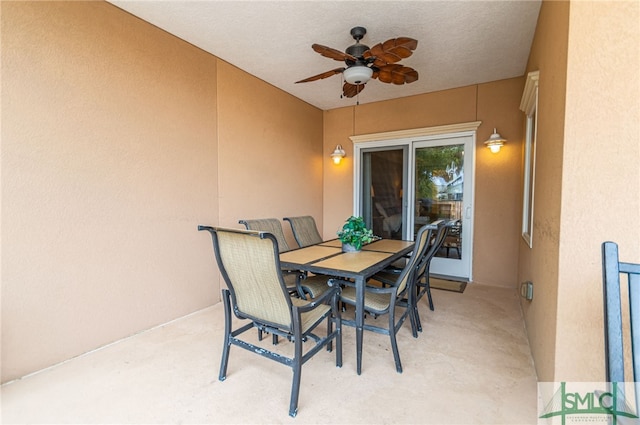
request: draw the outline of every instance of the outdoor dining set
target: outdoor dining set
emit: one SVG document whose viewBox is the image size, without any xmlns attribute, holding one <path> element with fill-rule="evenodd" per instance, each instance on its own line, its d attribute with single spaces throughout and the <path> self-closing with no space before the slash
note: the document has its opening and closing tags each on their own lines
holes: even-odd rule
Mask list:
<svg viewBox="0 0 640 425">
<path fill-rule="evenodd" d="M 221 381 L 225 380 L 231 346 L 237 346 L 291 367 L 294 373 L 288 415 L 296 417 L 302 365 L 323 348 L 335 352 L 337 368 L 342 366 L 342 325 L 356 327 L 356 374 L 362 373 L 363 330 L 389 335 L 397 373 L 403 372 L 396 336 L 405 321 L 409 320 L 413 337 L 417 338 L 422 326 L 417 305 L 426 294 L 430 309 L 434 310 L 429 281 L 430 261 L 442 245 L 450 227 L 449 223 L 441 220 L 420 227 L 413 241 L 371 238 L 357 250 L 345 249 L 340 239 L 323 240 L 312 216 L 283 218 L 289 223 L 298 247 L 292 249 L 285 238 L 281 220 L 275 219 L 239 220 L 247 229 L 198 226 L 198 230 L 211 233 L 217 265 L 227 287 L 221 290 L 225 316 L 225 336 L 219 375 Z M 293 355 L 288 356 L 266 348 L 262 340 L 265 334 L 271 335 L 273 345 L 277 345 L 281 337 L 293 345 Z M 248 338 L 241 339 L 239 335 L 256 328 L 259 342 Z M 347 319 L 343 313 L 350 310 L 354 313 L 353 319 Z M 233 315 L 242 323 L 234 327 Z"/>
</svg>

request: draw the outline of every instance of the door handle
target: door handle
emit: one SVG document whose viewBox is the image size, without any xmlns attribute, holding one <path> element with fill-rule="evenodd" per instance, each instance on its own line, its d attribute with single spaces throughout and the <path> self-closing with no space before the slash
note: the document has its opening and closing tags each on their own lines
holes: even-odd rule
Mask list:
<svg viewBox="0 0 640 425">
<path fill-rule="evenodd" d="M 469 207 L 471 206 L 467 207 L 465 213 L 465 217 L 466 219 L 470 219 L 471 217 L 471 207 Z"/>
</svg>

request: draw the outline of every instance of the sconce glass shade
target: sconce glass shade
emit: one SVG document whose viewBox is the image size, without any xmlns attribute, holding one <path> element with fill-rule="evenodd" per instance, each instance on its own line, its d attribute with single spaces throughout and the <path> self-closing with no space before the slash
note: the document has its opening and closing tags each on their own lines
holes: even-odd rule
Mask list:
<svg viewBox="0 0 640 425">
<path fill-rule="evenodd" d="M 499 133 L 498 134 L 495 127 L 493 133 L 488 140 L 483 143 L 490 149 L 492 153 L 497 153 L 499 152 L 501 148 L 507 141 L 507 140 L 501 137 Z"/>
<path fill-rule="evenodd" d="M 342 146 L 338 144 L 332 154 L 330 155 L 335 165 L 336 164 L 340 164 L 341 160 L 346 156 L 345 152 L 342 148 Z"/>
<path fill-rule="evenodd" d="M 343 71 L 343 75 L 346 82 L 356 85 L 359 84 L 364 84 L 369 81 L 372 76 L 373 72 L 371 68 L 364 66 L 353 66 L 348 68 Z"/>
</svg>

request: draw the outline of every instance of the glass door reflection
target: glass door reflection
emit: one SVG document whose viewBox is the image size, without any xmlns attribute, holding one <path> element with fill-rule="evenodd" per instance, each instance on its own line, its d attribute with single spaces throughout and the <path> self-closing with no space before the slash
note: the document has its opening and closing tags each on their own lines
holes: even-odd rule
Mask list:
<svg viewBox="0 0 640 425">
<path fill-rule="evenodd" d="M 414 224 L 414 235 L 422 225 L 441 219 L 454 222 L 444 243 L 442 248 L 435 256 L 442 258 L 462 259 L 462 231 L 464 180 L 464 143 L 452 145 L 423 147 L 415 149 L 415 199 L 416 204 Z"/>
<path fill-rule="evenodd" d="M 362 196 L 362 211 L 367 227 L 372 229 L 374 234 L 381 237 L 391 239 L 403 239 L 406 231 L 406 212 L 403 207 L 404 189 L 406 185 L 406 171 L 407 151 L 405 147 L 390 148 L 364 151 L 362 157 L 363 171 L 361 192 Z"/>
</svg>

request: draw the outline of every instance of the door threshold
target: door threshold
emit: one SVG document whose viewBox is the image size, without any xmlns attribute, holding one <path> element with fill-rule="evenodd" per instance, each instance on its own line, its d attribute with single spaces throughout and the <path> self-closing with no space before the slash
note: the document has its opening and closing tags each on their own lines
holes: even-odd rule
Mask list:
<svg viewBox="0 0 640 425">
<path fill-rule="evenodd" d="M 471 281 L 467 278 L 452 276 L 437 274 L 430 273 L 429 276 L 438 279 L 454 281 L 469 283 L 471 283 Z"/>
</svg>

